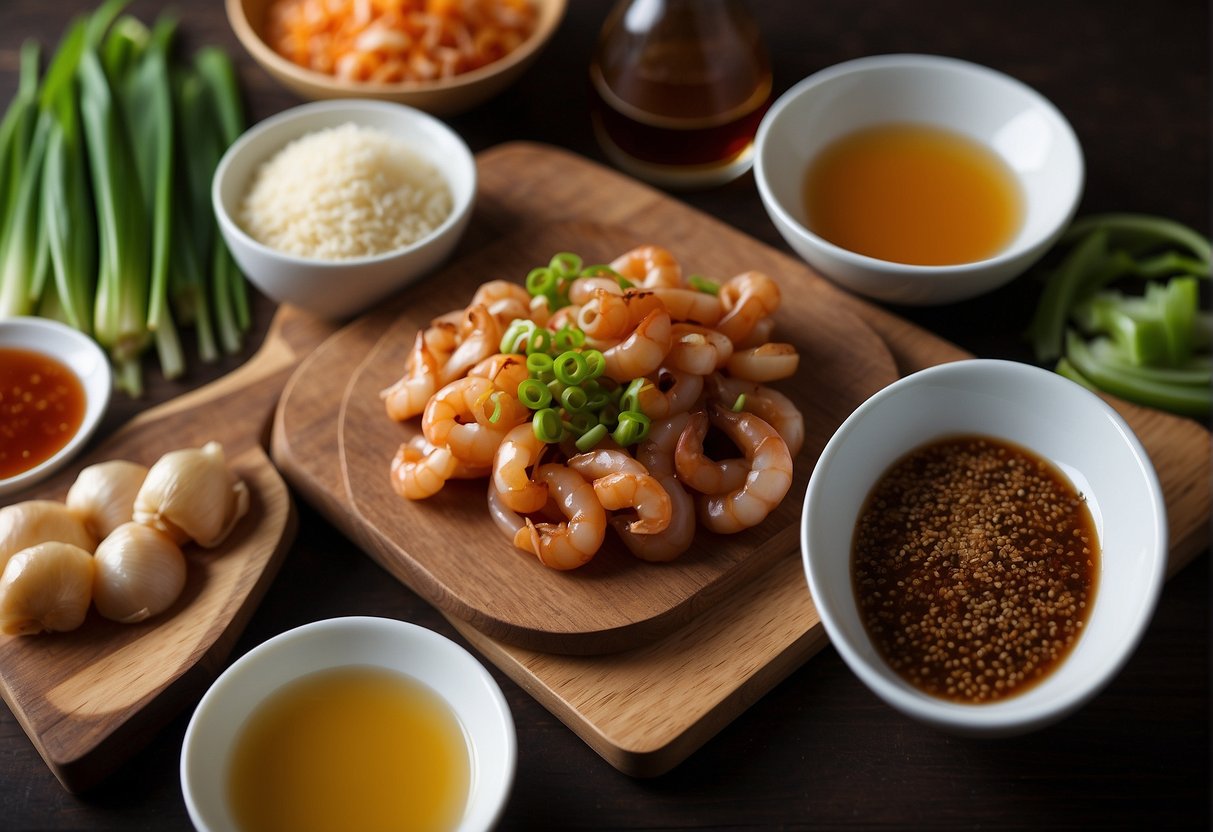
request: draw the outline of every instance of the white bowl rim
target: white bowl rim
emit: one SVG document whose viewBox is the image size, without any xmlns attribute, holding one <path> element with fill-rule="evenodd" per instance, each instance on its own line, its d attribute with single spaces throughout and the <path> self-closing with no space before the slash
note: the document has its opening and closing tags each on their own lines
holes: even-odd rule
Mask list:
<svg viewBox="0 0 1213 832">
<path fill-rule="evenodd" d="M 255 671 L 256 664 L 280 646 L 325 631 L 347 631 L 355 633 L 369 629 L 388 631 L 402 639 L 423 640 L 449 653 L 473 675 L 477 687 L 486 694 L 492 706 L 492 718 L 502 732 L 503 754 L 500 780 L 492 784 L 492 792 L 485 800 L 486 805 L 471 818 L 465 814 L 458 827 L 459 831 L 476 832 L 494 827 L 504 811 L 512 789 L 517 767 L 517 743 L 515 723 L 507 701 L 495 679 L 478 659 L 460 644 L 433 630 L 408 621 L 380 616 L 350 615 L 312 621 L 282 632 L 256 645 L 229 665 L 211 684 L 197 704 L 186 728 L 179 764 L 179 775 L 183 797 L 192 823 L 201 831 L 206 821 L 191 789 L 190 750 L 193 737 L 202 729 L 208 711 L 242 676 Z M 464 725 L 470 753 L 477 754 L 476 739 Z M 346 666 L 342 661 L 316 665 L 316 670 Z M 467 827 L 469 820 L 479 821 L 476 826 Z M 418 682 L 429 684 L 423 676 L 417 676 Z M 248 712 L 254 710 L 259 702 L 249 705 Z M 307 673 L 301 673 L 291 678 L 302 678 Z"/>
<path fill-rule="evenodd" d="M 30 316 L 16 316 L 0 320 L 0 346 L 29 350 L 49 355 L 69 368 L 79 379 L 85 394 L 85 409 L 80 427 L 69 441 L 57 452 L 39 464 L 18 474 L 0 480 L 0 496 L 18 492 L 49 476 L 77 454 L 96 432 L 107 409 L 112 395 L 112 370 L 104 350 L 88 335 L 68 325 L 52 319 Z"/>
<path fill-rule="evenodd" d="M 943 363 L 910 374 L 883 388 L 858 407 L 827 442 L 808 485 L 802 509 L 800 539 L 802 562 L 813 601 L 832 645 L 855 674 L 884 701 L 904 713 L 938 727 L 972 733 L 995 735 L 1016 733 L 1042 726 L 1071 712 L 1096 695 L 1128 662 L 1150 623 L 1164 582 L 1167 563 L 1168 527 L 1162 489 L 1147 451 L 1122 416 L 1107 402 L 1088 389 L 1049 370 L 1016 361 L 1000 359 L 974 358 Z M 1150 504 L 1143 512 L 1152 524 L 1152 551 L 1158 553 L 1144 589 L 1146 602 L 1137 608 L 1139 619 L 1135 624 L 1133 638 L 1119 645 L 1113 661 L 1083 684 L 1069 689 L 1049 702 L 1048 708 L 1029 713 L 1015 707 L 1019 696 L 988 704 L 972 704 L 950 701 L 895 685 L 871 667 L 834 619 L 835 613 L 810 552 L 808 520 L 818 492 L 826 488 L 824 481 L 816 476 L 816 470 L 825 469 L 855 423 L 905 389 L 947 377 L 974 373 L 1014 374 L 1033 383 L 1087 399 L 1098 414 L 1116 428 L 1152 496 Z"/>
<path fill-rule="evenodd" d="M 463 222 L 474 204 L 478 186 L 478 172 L 475 159 L 465 140 L 442 120 L 422 110 L 402 103 L 372 99 L 342 98 L 308 102 L 276 113 L 251 126 L 226 150 L 216 168 L 211 185 L 212 208 L 222 222 L 242 243 L 263 256 L 276 258 L 288 264 L 316 268 L 342 269 L 387 262 L 404 257 L 425 247 L 443 237 L 453 227 Z M 422 237 L 407 245 L 383 253 L 350 258 L 334 259 L 311 258 L 276 249 L 253 238 L 227 209 L 222 196 L 222 191 L 235 159 L 263 134 L 281 126 L 318 113 L 338 112 L 349 111 L 351 121 L 356 121 L 358 113 L 375 111 L 412 120 L 444 136 L 458 149 L 451 166 L 463 169 L 467 176 L 469 186 L 465 192 L 457 192 L 442 167 L 435 165 L 450 188 L 453 203 L 450 212 L 441 224 Z M 292 141 L 322 128 L 316 128 L 292 137 L 270 154 L 270 158 Z"/>
<path fill-rule="evenodd" d="M 839 246 L 814 233 L 791 214 L 775 196 L 768 183 L 765 158 L 762 148 L 778 116 L 807 90 L 857 71 L 877 69 L 942 68 L 1010 85 L 1025 95 L 1045 114 L 1076 152 L 1075 187 L 1070 195 L 1062 226 L 1067 224 L 1078 208 L 1085 182 L 1085 161 L 1076 132 L 1059 108 L 1034 88 L 1013 76 L 981 64 L 949 56 L 920 53 L 891 53 L 856 58 L 827 67 L 806 77 L 781 94 L 762 119 L 755 137 L 754 178 L 765 203 L 789 227 L 797 230 L 830 255 L 864 268 L 885 270 L 900 277 L 937 279 L 943 276 L 957 276 L 1011 263 L 1047 236 L 1025 241 L 1016 247 L 1005 247 L 989 258 L 956 264 L 926 265 L 909 264 L 872 257 Z"/>
</svg>

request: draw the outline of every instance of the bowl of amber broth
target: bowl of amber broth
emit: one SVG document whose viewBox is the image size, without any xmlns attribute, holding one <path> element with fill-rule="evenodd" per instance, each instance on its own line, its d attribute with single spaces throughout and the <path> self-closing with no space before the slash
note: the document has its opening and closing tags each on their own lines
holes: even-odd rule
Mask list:
<svg viewBox="0 0 1213 832">
<path fill-rule="evenodd" d="M 55 320 L 32 317 L 15 317 L 0 321 L 0 497 L 24 490 L 58 470 L 86 445 L 99 425 L 110 400 L 112 384 L 111 369 L 104 351 L 87 335 Z"/>
<path fill-rule="evenodd" d="M 516 738 L 513 720 L 502 692 L 488 671 L 465 649 L 437 633 L 406 622 L 376 617 L 347 617 L 319 621 L 290 630 L 255 647 L 232 664 L 203 696 L 187 728 L 181 760 L 181 785 L 191 821 L 202 832 L 277 830 L 345 830 L 371 829 L 488 830 L 497 823 L 509 797 L 516 766 Z"/>
<path fill-rule="evenodd" d="M 789 245 L 813 267 L 848 290 L 890 303 L 926 305 L 960 301 L 993 290 L 1024 272 L 1057 240 L 1077 208 L 1084 180 L 1084 159 L 1074 131 L 1059 110 L 1037 92 L 1012 77 L 979 65 L 946 57 L 908 54 L 867 57 L 835 65 L 800 81 L 781 96 L 764 117 L 756 136 L 755 180 L 768 216 Z"/>
<path fill-rule="evenodd" d="M 1021 734 L 1063 718 L 1087 702 L 1115 675 L 1133 652 L 1153 613 L 1163 580 L 1167 554 L 1166 512 L 1157 476 L 1142 445 L 1118 413 L 1092 392 L 1050 371 L 1011 361 L 975 359 L 944 364 L 906 376 L 877 393 L 853 412 L 827 444 L 811 477 L 803 510 L 801 543 L 808 584 L 827 634 L 846 663 L 875 694 L 908 715 L 954 733 L 987 736 Z"/>
</svg>

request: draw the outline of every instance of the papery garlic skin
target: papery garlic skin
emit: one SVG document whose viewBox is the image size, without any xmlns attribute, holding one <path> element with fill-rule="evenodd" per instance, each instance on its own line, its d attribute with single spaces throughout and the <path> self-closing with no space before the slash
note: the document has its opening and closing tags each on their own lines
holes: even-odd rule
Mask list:
<svg viewBox="0 0 1213 832">
<path fill-rule="evenodd" d="M 148 472 L 148 468 L 142 464 L 125 460 L 112 460 L 88 466 L 82 470 L 68 492 L 66 498 L 67 508 L 82 519 L 89 532 L 99 540 L 103 539 L 119 526 L 133 519 L 135 498 Z"/>
<path fill-rule="evenodd" d="M 92 594 L 95 567 L 93 555 L 76 545 L 52 541 L 37 544 L 19 551 L 9 559 L 0 578 L 0 632 L 11 635 L 30 635 L 46 631 L 73 631 L 82 624 L 87 614 Z"/>
<path fill-rule="evenodd" d="M 185 586 L 187 573 L 186 559 L 177 544 L 166 534 L 156 529 L 134 522 L 129 522 L 117 528 L 99 544 L 95 556 L 96 565 L 92 592 L 93 602 L 101 616 L 123 623 L 136 623 L 163 612 L 177 600 Z"/>
<path fill-rule="evenodd" d="M 89 532 L 82 520 L 67 508 L 66 504 L 51 500 L 30 500 L 13 504 L 0 509 L 0 570 L 4 569 L 9 559 L 19 552 L 36 544 L 53 541 L 72 544 L 91 553 L 97 545 L 97 538 Z"/>
<path fill-rule="evenodd" d="M 136 497 L 133 516 L 134 520 L 162 531 L 179 544 L 192 540 L 207 549 L 219 545 L 249 508 L 249 493 L 246 485 L 233 475 L 226 464 L 222 447 L 218 442 L 209 442 L 201 448 L 181 449 L 167 453 L 154 463 Z"/>
</svg>

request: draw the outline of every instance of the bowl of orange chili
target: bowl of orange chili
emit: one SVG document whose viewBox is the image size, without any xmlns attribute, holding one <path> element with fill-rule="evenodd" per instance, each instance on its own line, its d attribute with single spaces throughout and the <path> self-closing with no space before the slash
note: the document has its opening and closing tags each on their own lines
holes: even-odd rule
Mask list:
<svg viewBox="0 0 1213 832">
<path fill-rule="evenodd" d="M 94 434 L 109 404 L 112 384 L 111 368 L 103 351 L 89 336 L 53 320 L 31 317 L 15 317 L 0 321 L 0 497 L 22 491 L 53 473 L 80 451 Z"/>
<path fill-rule="evenodd" d="M 470 0 L 440 3 L 405 0 L 391 3 L 363 0 L 226 0 L 227 14 L 234 33 L 256 62 L 283 85 L 306 99 L 367 98 L 402 103 L 439 116 L 457 115 L 486 101 L 516 81 L 535 60 L 563 20 L 567 0 Z"/>
</svg>

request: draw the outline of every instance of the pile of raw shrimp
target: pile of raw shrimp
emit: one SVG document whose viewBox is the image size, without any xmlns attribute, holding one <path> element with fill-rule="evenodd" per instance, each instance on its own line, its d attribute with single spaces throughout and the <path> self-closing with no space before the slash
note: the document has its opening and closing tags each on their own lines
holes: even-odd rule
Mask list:
<svg viewBox="0 0 1213 832">
<path fill-rule="evenodd" d="M 468 306 L 443 315 L 417 333 L 400 380 L 381 392 L 389 417 L 402 422 L 420 416 L 422 433 L 403 443 L 391 463 L 391 482 L 397 493 L 411 501 L 432 497 L 454 478 L 488 478 L 489 515 L 515 545 L 554 569 L 574 569 L 588 562 L 602 546 L 609 525 L 633 554 L 646 561 L 669 561 L 689 549 L 698 524 L 715 533 L 734 533 L 759 524 L 782 501 L 792 482 L 792 462 L 804 440 L 803 416 L 791 401 L 765 383 L 792 376 L 800 359 L 791 344 L 769 342 L 781 292 L 769 276 L 750 270 L 719 283 L 689 274 L 667 250 L 649 244 L 630 250 L 608 264 L 585 267 L 578 256 L 562 252 L 518 282 L 497 279 L 480 285 Z M 727 437 L 740 455 L 717 460 L 704 451 L 710 433 Z"/>
</svg>

